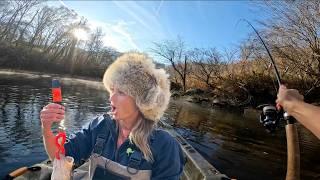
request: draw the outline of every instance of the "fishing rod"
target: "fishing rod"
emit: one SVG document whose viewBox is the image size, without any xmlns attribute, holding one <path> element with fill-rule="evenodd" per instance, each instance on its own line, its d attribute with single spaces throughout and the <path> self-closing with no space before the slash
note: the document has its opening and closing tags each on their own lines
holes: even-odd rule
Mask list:
<svg viewBox="0 0 320 180">
<path fill-rule="evenodd" d="M 286 112 L 283 111 L 277 112 L 276 107 L 269 105 L 263 108 L 262 116 L 261 114 L 260 118 L 260 122 L 262 122 L 266 128 L 271 128 L 269 129 L 274 130 L 278 123 L 280 118 L 279 114 L 282 114 L 282 116 L 286 121 L 287 123 L 285 127 L 286 131 L 287 147 L 287 167 L 286 180 L 300 180 L 300 156 L 299 141 L 298 137 L 297 128 L 295 124 L 295 119 Z M 253 29 L 266 50 L 273 66 L 278 83 L 279 87 L 282 85 L 281 80 L 279 72 L 277 68 L 274 60 L 268 48 L 259 33 L 249 21 L 245 19 L 241 19 L 248 23 L 252 29 Z"/>
<path fill-rule="evenodd" d="M 250 22 L 245 19 L 243 19 L 244 21 L 248 23 L 255 32 L 257 35 L 260 41 L 263 45 L 267 52 L 272 64 L 274 68 L 276 77 L 278 82 L 279 87 L 280 87 L 281 83 L 282 85 L 280 75 L 275 63 L 275 62 L 270 52 L 262 38 L 258 32 Z"/>
</svg>

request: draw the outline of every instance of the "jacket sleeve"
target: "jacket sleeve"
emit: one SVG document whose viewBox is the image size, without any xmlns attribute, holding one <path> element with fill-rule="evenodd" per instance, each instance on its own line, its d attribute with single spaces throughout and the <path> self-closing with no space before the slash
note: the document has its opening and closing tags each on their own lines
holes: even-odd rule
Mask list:
<svg viewBox="0 0 320 180">
<path fill-rule="evenodd" d="M 101 117 L 97 117 L 89 123 L 84 126 L 83 126 L 82 130 L 79 131 L 70 135 L 67 139 L 67 141 L 65 145 L 64 144 L 65 150 L 65 152 L 66 156 L 70 156 L 74 158 L 74 163 L 78 165 L 80 165 L 81 161 L 84 160 L 88 159 L 90 155 L 93 148 L 94 132 L 100 123 L 102 119 Z"/>
<path fill-rule="evenodd" d="M 173 180 L 179 180 L 183 170 L 184 161 L 182 149 L 178 143 L 172 136 L 167 133 L 161 133 L 164 134 L 159 137 L 157 137 L 157 139 L 162 138 L 159 140 L 155 140 L 156 146 L 153 152 L 154 152 L 154 161 L 152 169 L 152 178 L 150 179 L 156 180 L 160 179 Z"/>
</svg>

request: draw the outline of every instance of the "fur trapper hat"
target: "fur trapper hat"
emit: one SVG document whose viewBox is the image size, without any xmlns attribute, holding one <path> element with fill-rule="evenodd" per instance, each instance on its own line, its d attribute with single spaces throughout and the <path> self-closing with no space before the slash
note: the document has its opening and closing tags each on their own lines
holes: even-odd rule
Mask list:
<svg viewBox="0 0 320 180">
<path fill-rule="evenodd" d="M 139 53 L 127 53 L 117 58 L 117 59 L 109 66 L 104 75 L 103 79 L 103 83 L 106 88 L 109 92 L 112 85 L 116 87 L 121 91 L 130 96 L 134 98 L 139 109 L 145 118 L 158 122 L 167 108 L 171 96 L 170 89 L 170 82 L 168 78 L 169 76 L 164 69 L 156 69 L 155 65 L 152 61 L 152 59 L 145 54 Z"/>
</svg>

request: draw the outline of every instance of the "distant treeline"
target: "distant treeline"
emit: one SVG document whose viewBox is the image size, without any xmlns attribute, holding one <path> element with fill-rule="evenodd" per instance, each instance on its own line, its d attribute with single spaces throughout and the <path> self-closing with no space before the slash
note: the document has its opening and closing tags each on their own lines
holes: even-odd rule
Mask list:
<svg viewBox="0 0 320 180">
<path fill-rule="evenodd" d="M 100 27 L 92 31 L 89 27 L 86 19 L 77 15 L 74 11 L 63 6 L 59 7 L 50 7 L 45 5 L 43 1 L 25 0 L 21 1 L 0 1 L 0 68 L 22 69 L 58 73 L 63 73 L 96 77 L 101 77 L 106 67 L 118 57 L 121 53 L 114 49 L 103 45 L 102 39 L 104 35 Z M 166 64 L 172 80 L 174 89 L 183 93 L 190 89 L 199 88 L 211 94 L 210 98 L 224 98 L 235 104 L 251 99 L 248 103 L 254 106 L 261 103 L 274 102 L 277 86 L 272 66 L 264 48 L 257 38 L 256 34 L 252 33 L 235 48 L 218 51 L 215 47 L 204 49 L 187 47 L 183 39 L 179 37 L 177 39 L 155 42 L 151 52 Z M 270 18 L 259 23 L 259 31 L 275 59 L 281 75 L 284 81 L 290 87 L 299 89 L 309 101 L 320 100 L 320 93 L 319 89 L 320 83 L 320 1 L 270 1 L 265 2 L 257 2 L 257 6 L 270 13 Z M 90 35 L 87 40 L 77 39 L 73 32 L 79 29 L 86 31 Z"/>
<path fill-rule="evenodd" d="M 120 53 L 112 48 L 103 46 L 102 39 L 104 35 L 101 29 L 90 30 L 86 19 L 77 15 L 74 11 L 63 6 L 59 7 L 50 7 L 45 5 L 46 1 L 34 0 L 22 0 L 20 1 L 0 1 L 0 67 L 5 68 L 23 69 L 47 72 L 64 73 L 90 76 L 94 77 L 101 76 L 106 68 Z M 88 40 L 77 39 L 74 32 L 80 29 L 90 35 Z"/>
</svg>

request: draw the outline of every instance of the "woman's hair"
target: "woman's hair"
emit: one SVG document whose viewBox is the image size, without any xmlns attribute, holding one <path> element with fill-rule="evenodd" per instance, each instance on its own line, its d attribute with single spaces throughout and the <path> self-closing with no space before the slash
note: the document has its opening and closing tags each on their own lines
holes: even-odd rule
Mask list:
<svg viewBox="0 0 320 180">
<path fill-rule="evenodd" d="M 150 137 L 153 130 L 155 126 L 155 122 L 141 117 L 137 122 L 137 123 L 132 130 L 129 135 L 129 140 L 135 144 L 140 150 L 143 154 L 145 159 L 150 162 L 152 162 L 154 161 L 151 149 L 149 143 Z"/>
<path fill-rule="evenodd" d="M 149 139 L 152 133 L 156 126 L 156 122 L 147 119 L 141 116 L 140 116 L 137 121 L 135 125 L 131 131 L 129 135 L 129 139 L 131 143 L 135 144 L 140 150 L 143 154 L 145 159 L 150 162 L 152 162 L 154 161 L 151 149 L 149 144 L 150 140 L 151 139 Z M 110 115 L 112 114 L 111 111 L 107 113 Z"/>
</svg>

